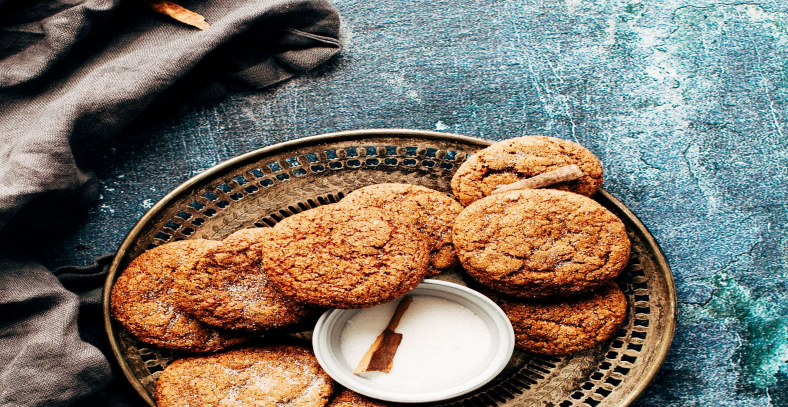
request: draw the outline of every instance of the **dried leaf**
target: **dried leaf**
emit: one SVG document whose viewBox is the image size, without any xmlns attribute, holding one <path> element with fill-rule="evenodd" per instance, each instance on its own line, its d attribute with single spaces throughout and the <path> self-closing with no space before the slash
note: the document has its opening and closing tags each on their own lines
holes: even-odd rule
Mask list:
<svg viewBox="0 0 788 407">
<path fill-rule="evenodd" d="M 175 3 L 167 1 L 159 1 L 150 3 L 151 9 L 155 11 L 169 16 L 181 22 L 203 30 L 207 29 L 210 25 L 205 21 L 205 17 L 197 13 L 191 11 Z"/>
</svg>

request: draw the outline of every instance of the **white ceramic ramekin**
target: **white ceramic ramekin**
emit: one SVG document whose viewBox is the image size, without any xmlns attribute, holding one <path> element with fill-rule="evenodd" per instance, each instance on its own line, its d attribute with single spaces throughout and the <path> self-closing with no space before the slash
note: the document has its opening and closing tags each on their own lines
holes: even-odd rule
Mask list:
<svg viewBox="0 0 788 407">
<path fill-rule="evenodd" d="M 380 400 L 404 403 L 415 403 L 432 402 L 450 399 L 470 392 L 484 385 L 497 376 L 504 368 L 512 356 L 514 345 L 514 333 L 510 321 L 502 310 L 488 298 L 477 292 L 461 285 L 435 280 L 425 280 L 419 286 L 408 294 L 415 296 L 432 296 L 452 301 L 469 309 L 482 319 L 490 334 L 492 348 L 489 355 L 489 364 L 474 376 L 464 381 L 440 389 L 427 389 L 420 392 L 392 388 L 352 374 L 353 367 L 347 364 L 340 348 L 340 338 L 346 323 L 361 310 L 345 310 L 335 309 L 326 311 L 318 321 L 313 334 L 313 345 L 315 354 L 320 364 L 329 375 L 342 385 L 361 394 Z"/>
</svg>

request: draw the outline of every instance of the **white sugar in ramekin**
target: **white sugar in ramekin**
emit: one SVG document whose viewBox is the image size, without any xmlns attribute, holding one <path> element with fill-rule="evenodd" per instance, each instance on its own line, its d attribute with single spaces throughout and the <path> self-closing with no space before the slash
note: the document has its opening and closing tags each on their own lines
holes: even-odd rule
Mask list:
<svg viewBox="0 0 788 407">
<path fill-rule="evenodd" d="M 443 281 L 433 280 L 426 280 L 407 295 L 433 297 L 451 301 L 468 309 L 483 321 L 482 327 L 489 333 L 489 349 L 486 363 L 475 366 L 469 375 L 457 375 L 461 379 L 454 383 L 437 380 L 442 386 L 425 386 L 419 389 L 407 388 L 351 374 L 354 366 L 350 366 L 342 352 L 341 337 L 347 323 L 362 310 L 330 310 L 325 312 L 319 320 L 314 331 L 313 340 L 314 351 L 320 364 L 329 375 L 345 387 L 372 398 L 388 401 L 404 403 L 416 403 L 440 401 L 460 396 L 479 388 L 497 376 L 507 364 L 513 352 L 514 344 L 514 333 L 510 322 L 502 310 L 488 298 L 469 288 Z M 435 313 L 436 321 L 440 320 L 441 314 Z M 385 326 L 388 321 L 382 321 L 380 326 Z M 456 357 L 463 358 L 461 351 Z M 373 373 L 380 376 L 384 373 Z"/>
</svg>

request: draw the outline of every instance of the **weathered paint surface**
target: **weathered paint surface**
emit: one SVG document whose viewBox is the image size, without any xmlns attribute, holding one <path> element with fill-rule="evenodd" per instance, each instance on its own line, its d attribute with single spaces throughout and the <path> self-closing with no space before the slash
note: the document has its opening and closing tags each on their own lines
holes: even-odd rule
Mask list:
<svg viewBox="0 0 788 407">
<path fill-rule="evenodd" d="M 260 92 L 235 92 L 224 101 L 204 107 L 151 128 L 138 129 L 95 149 L 90 158 L 100 179 L 102 196 L 81 224 L 50 251 L 52 264 L 89 263 L 96 256 L 113 251 L 129 228 L 160 197 L 186 179 L 226 159 L 261 146 L 318 133 L 360 128 L 393 127 L 428 129 L 500 139 L 527 134 L 544 134 L 578 141 L 596 153 L 606 165 L 605 187 L 631 208 L 653 232 L 668 257 L 676 279 L 680 304 L 677 337 L 663 369 L 636 405 L 698 406 L 723 404 L 733 406 L 788 406 L 788 235 L 788 4 L 774 0 L 740 4 L 679 0 L 652 2 L 598 1 L 455 0 L 378 2 L 342 0 L 335 2 L 344 17 L 345 53 L 317 72 Z"/>
</svg>

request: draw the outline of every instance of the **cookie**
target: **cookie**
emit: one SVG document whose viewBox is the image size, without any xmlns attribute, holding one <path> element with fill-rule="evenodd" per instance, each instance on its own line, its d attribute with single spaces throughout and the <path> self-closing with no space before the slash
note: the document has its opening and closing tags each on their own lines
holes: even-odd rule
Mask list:
<svg viewBox="0 0 788 407">
<path fill-rule="evenodd" d="M 532 302 L 514 299 L 498 299 L 497 301 L 511 322 L 515 333 L 515 346 L 524 351 L 548 355 L 567 355 L 591 348 L 612 338 L 624 322 L 627 312 L 627 300 L 618 286 L 613 282 L 609 282 L 597 291 L 574 298 L 555 302 Z"/>
<path fill-rule="evenodd" d="M 198 253 L 180 267 L 175 275 L 174 284 L 177 294 L 177 302 L 179 306 L 204 323 L 223 328 L 249 331 L 276 328 L 295 323 L 314 312 L 313 308 L 298 304 L 284 296 L 271 284 L 262 264 L 261 246 L 263 241 L 269 239 L 271 234 L 271 228 L 254 228 L 237 231 L 220 243 Z"/>
<path fill-rule="evenodd" d="M 430 245 L 430 268 L 427 275 L 434 275 L 455 265 L 457 260 L 452 241 L 452 229 L 455 218 L 463 208 L 461 204 L 443 193 L 418 185 L 388 183 L 372 185 L 355 190 L 342 200 L 341 204 L 356 207 L 371 207 L 378 208 L 409 220 L 428 238 Z"/>
<path fill-rule="evenodd" d="M 176 305 L 173 290 L 173 277 L 175 270 L 197 252 L 204 249 L 219 246 L 218 242 L 198 239 L 167 243 L 142 253 L 129 264 L 114 284 L 111 294 L 111 308 L 115 319 L 121 323 L 132 336 L 141 341 L 158 347 L 195 352 L 216 351 L 242 342 L 246 339 L 241 335 L 216 329 L 205 325 L 186 313 Z"/>
<path fill-rule="evenodd" d="M 523 298 L 538 298 L 568 296 L 595 289 L 619 275 L 629 261 L 630 243 L 623 222 L 612 213 L 591 199 L 574 193 L 546 189 L 513 191 L 484 198 L 468 206 L 457 218 L 454 228 L 454 242 L 458 256 L 464 268 L 473 278 L 497 291 Z"/>
<path fill-rule="evenodd" d="M 577 164 L 585 175 L 575 181 L 563 182 L 548 187 L 552 189 L 564 190 L 587 196 L 593 195 L 603 183 L 603 171 L 600 160 L 588 150 L 577 143 L 557 138 L 541 136 L 524 136 L 498 142 L 476 153 L 460 166 L 452 179 L 451 184 L 454 195 L 462 204 L 466 206 L 477 200 L 490 195 L 496 188 L 564 166 Z"/>
<path fill-rule="evenodd" d="M 303 407 L 313 406 L 318 407 L 325 406 L 333 390 L 333 382 L 320 366 L 310 350 L 299 346 L 278 345 L 263 347 L 252 347 L 233 350 L 217 354 L 176 360 L 166 367 L 158 379 L 156 386 L 156 402 L 159 407 L 231 407 L 254 406 Z"/>
<path fill-rule="evenodd" d="M 328 407 L 389 407 L 394 404 L 368 398 L 348 389 L 342 388 L 331 400 L 328 405 Z"/>
<path fill-rule="evenodd" d="M 299 302 L 325 307 L 340 308 L 358 308 L 369 307 L 391 301 L 405 294 L 417 286 L 426 274 L 429 262 L 429 249 L 426 237 L 420 234 L 415 225 L 388 212 L 373 208 L 354 208 L 343 205 L 334 204 L 315 208 L 284 219 L 272 228 L 271 238 L 263 243 L 263 265 L 270 278 L 283 293 Z"/>
</svg>

